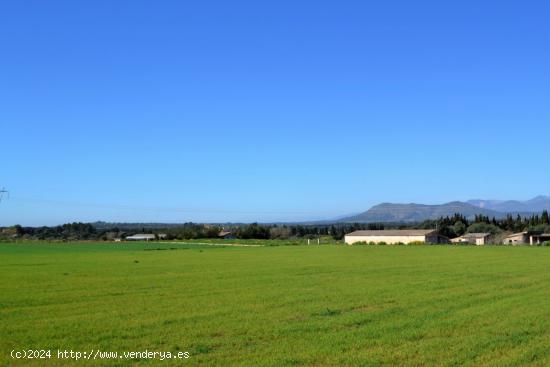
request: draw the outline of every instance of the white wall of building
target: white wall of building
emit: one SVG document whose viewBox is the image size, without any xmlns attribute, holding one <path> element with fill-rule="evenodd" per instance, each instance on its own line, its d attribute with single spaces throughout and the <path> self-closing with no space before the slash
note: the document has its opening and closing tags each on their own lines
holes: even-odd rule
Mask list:
<svg viewBox="0 0 550 367">
<path fill-rule="evenodd" d="M 374 243 L 383 242 L 390 244 L 402 243 L 407 244 L 413 242 L 426 242 L 426 236 L 422 235 L 418 235 L 416 236 L 345 236 L 345 243 L 350 245 L 357 242 L 376 242 Z"/>
</svg>

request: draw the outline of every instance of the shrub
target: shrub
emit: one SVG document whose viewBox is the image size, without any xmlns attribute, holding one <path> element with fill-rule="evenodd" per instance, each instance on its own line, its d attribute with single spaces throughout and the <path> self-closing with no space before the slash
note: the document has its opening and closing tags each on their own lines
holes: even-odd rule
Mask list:
<svg viewBox="0 0 550 367">
<path fill-rule="evenodd" d="M 427 243 L 420 241 L 414 241 L 407 244 L 411 246 L 425 245 Z"/>
<path fill-rule="evenodd" d="M 381 242 L 377 242 L 379 243 L 377 244 L 382 246 L 383 245 L 387 245 L 387 243 L 383 241 Z"/>
<path fill-rule="evenodd" d="M 543 242 L 542 245 L 543 246 L 550 247 L 550 241 L 545 241 L 547 242 Z"/>
</svg>

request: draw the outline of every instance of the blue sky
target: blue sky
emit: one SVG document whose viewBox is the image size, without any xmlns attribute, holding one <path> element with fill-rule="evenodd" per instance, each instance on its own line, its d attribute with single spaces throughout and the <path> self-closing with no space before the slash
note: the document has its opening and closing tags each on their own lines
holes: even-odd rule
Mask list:
<svg viewBox="0 0 550 367">
<path fill-rule="evenodd" d="M 549 144 L 550 128 L 550 5 L 544 1 L 414 1 L 365 2 L 361 1 L 194 2 L 176 1 L 10 1 L 0 5 L 0 113 L 2 166 L 0 184 L 11 190 L 10 198 L 0 203 L 0 225 L 50 225 L 73 221 L 265 221 L 319 219 L 363 211 L 380 202 L 410 202 L 437 203 L 475 198 L 527 199 L 539 194 L 550 194 Z"/>
</svg>

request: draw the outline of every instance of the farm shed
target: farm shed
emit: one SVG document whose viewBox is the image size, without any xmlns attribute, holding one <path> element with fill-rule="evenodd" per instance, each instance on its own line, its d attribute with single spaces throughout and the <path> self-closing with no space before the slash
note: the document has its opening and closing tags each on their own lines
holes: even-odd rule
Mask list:
<svg viewBox="0 0 550 367">
<path fill-rule="evenodd" d="M 521 233 L 516 233 L 508 236 L 503 239 L 503 244 L 528 244 L 532 245 L 539 244 L 550 241 L 550 233 L 530 232 L 519 232 Z"/>
<path fill-rule="evenodd" d="M 491 234 L 489 233 L 467 233 L 462 236 L 452 239 L 451 240 L 452 243 L 466 243 L 478 245 L 483 245 L 488 244 L 491 238 Z"/>
<path fill-rule="evenodd" d="M 382 242 L 389 244 L 403 243 L 406 244 L 413 242 L 438 243 L 444 243 L 448 242 L 447 238 L 439 235 L 437 231 L 432 229 L 425 230 L 425 229 L 418 230 L 362 230 L 353 232 L 345 235 L 345 243 L 350 245 L 357 242 L 373 242 L 377 243 Z"/>
<path fill-rule="evenodd" d="M 530 240 L 531 240 L 530 244 L 541 244 L 545 242 L 550 242 L 550 233 L 543 233 L 539 234 L 535 234 L 531 236 Z"/>
</svg>

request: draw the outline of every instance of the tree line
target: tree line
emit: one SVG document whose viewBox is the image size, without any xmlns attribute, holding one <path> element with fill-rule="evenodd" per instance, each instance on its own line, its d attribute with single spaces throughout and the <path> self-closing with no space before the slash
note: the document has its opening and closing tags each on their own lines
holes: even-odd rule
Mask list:
<svg viewBox="0 0 550 367">
<path fill-rule="evenodd" d="M 477 233 L 481 232 L 495 234 L 506 232 L 520 232 L 524 231 L 543 232 L 550 232 L 550 220 L 548 211 L 544 210 L 542 214 L 522 217 L 509 215 L 501 219 L 492 218 L 482 215 L 477 215 L 471 220 L 458 213 L 452 216 L 443 217 L 436 220 L 427 220 L 420 223 L 344 223 L 322 224 L 237 224 L 221 225 L 186 223 L 180 225 L 156 226 L 149 225 L 141 227 L 136 224 L 121 224 L 109 226 L 102 223 L 100 227 L 90 223 L 71 223 L 50 227 L 25 227 L 18 225 L 11 227 L 0 228 L 0 239 L 59 240 L 112 240 L 140 233 L 164 234 L 166 239 L 185 239 L 218 238 L 221 231 L 231 232 L 231 236 L 240 239 L 279 239 L 302 238 L 331 237 L 337 240 L 343 239 L 345 234 L 358 230 L 409 229 L 437 229 L 441 235 L 453 238 L 469 233 Z"/>
</svg>

